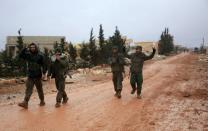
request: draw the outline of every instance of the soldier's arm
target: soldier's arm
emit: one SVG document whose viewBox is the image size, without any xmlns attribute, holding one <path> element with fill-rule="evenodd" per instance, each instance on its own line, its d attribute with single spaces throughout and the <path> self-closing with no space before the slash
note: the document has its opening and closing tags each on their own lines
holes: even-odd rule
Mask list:
<svg viewBox="0 0 208 131">
<path fill-rule="evenodd" d="M 48 64 L 46 59 L 41 53 L 40 56 L 40 61 L 39 59 L 38 64 L 40 64 L 42 68 L 42 71 L 45 76 L 46 73 L 48 68 Z"/>
<path fill-rule="evenodd" d="M 68 66 L 68 60 L 65 58 L 61 58 L 63 59 L 58 60 L 63 68 L 67 68 Z"/>
<path fill-rule="evenodd" d="M 43 74 L 46 74 L 47 70 L 48 70 L 49 64 L 47 59 L 44 55 L 43 57 Z"/>
<path fill-rule="evenodd" d="M 124 57 L 121 53 L 118 58 L 119 62 L 119 64 L 124 65 L 125 65 L 125 62 Z"/>
<path fill-rule="evenodd" d="M 127 57 L 124 57 L 125 66 L 126 65 L 130 65 L 131 63 L 132 55 L 134 54 L 129 54 L 131 55 L 127 55 Z"/>
<path fill-rule="evenodd" d="M 108 64 L 112 65 L 113 63 L 112 58 L 108 58 Z"/>
<path fill-rule="evenodd" d="M 53 67 L 51 62 L 48 67 L 48 71 L 47 75 L 48 77 L 52 75 L 52 71 Z"/>
<path fill-rule="evenodd" d="M 23 48 L 25 49 L 22 49 L 19 55 L 19 58 L 21 58 L 25 60 L 29 60 L 29 53 L 28 55 L 27 51 L 28 53 L 27 48 Z"/>
<path fill-rule="evenodd" d="M 155 48 L 151 48 L 153 49 L 153 53 L 152 51 L 151 55 L 148 56 L 144 55 L 144 59 L 145 61 L 148 60 L 152 59 L 154 57 L 156 50 Z"/>
<path fill-rule="evenodd" d="M 52 69 L 53 71 L 53 66 L 51 60 L 48 66 L 48 69 L 47 78 L 50 82 L 52 78 L 52 71 L 53 73 Z"/>
<path fill-rule="evenodd" d="M 130 78 L 131 74 L 131 69 L 129 69 L 129 74 L 128 78 Z"/>
</svg>

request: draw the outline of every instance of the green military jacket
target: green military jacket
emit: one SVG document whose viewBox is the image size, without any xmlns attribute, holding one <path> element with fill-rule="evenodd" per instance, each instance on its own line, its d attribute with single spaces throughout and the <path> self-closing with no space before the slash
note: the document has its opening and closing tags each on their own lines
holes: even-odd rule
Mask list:
<svg viewBox="0 0 208 131">
<path fill-rule="evenodd" d="M 65 78 L 68 71 L 69 62 L 67 58 L 68 57 L 64 57 L 59 60 L 55 60 L 54 62 L 51 62 L 48 74 L 48 76 L 52 76 L 52 78 Z"/>
<path fill-rule="evenodd" d="M 149 56 L 148 56 L 141 52 L 142 53 L 135 53 L 130 56 L 131 58 L 131 64 L 130 69 L 131 73 L 142 73 L 142 72 L 144 61 L 151 59 L 154 57 L 156 51 L 154 48 L 153 51 L 151 55 Z"/>
<path fill-rule="evenodd" d="M 124 56 L 123 55 L 118 53 L 119 54 L 113 54 L 111 58 L 109 58 L 109 63 L 111 66 L 111 71 L 114 72 L 124 72 L 124 64 L 125 66 Z"/>
<path fill-rule="evenodd" d="M 40 78 L 42 77 L 42 73 L 45 74 L 47 70 L 47 66 L 45 62 L 45 59 L 42 53 L 37 50 L 35 53 L 31 53 L 31 52 L 26 49 L 28 48 L 25 48 L 20 52 L 19 57 L 27 61 L 28 75 L 29 78 Z"/>
</svg>

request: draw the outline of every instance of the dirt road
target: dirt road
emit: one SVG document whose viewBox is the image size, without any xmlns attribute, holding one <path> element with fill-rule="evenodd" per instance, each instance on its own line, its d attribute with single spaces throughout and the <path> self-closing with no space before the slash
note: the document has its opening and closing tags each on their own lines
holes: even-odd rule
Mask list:
<svg viewBox="0 0 208 131">
<path fill-rule="evenodd" d="M 74 91 L 69 93 L 69 103 L 58 109 L 54 107 L 55 101 L 55 94 L 50 94 L 46 95 L 46 107 L 38 107 L 38 99 L 33 98 L 30 102 L 28 110 L 22 109 L 16 105 L 0 105 L 0 131 L 28 131 L 26 130 L 37 131 L 100 131 L 100 130 L 109 131 L 174 131 L 172 130 L 181 131 L 191 130 L 196 131 L 208 131 L 208 72 L 208 63 L 200 63 L 198 60 L 198 55 L 184 53 L 182 54 L 149 64 L 144 69 L 144 81 L 142 95 L 142 100 L 137 99 L 135 95 L 130 95 L 131 88 L 130 87 L 128 77 L 123 82 L 124 86 L 121 99 L 118 99 L 113 96 L 113 90 L 112 83 L 110 80 L 104 83 L 87 87 L 81 87 Z"/>
</svg>

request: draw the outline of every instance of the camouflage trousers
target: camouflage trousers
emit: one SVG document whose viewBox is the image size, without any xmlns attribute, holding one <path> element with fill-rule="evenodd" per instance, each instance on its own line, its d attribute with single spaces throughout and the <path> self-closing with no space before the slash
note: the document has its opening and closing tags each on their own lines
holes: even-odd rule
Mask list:
<svg viewBox="0 0 208 131">
<path fill-rule="evenodd" d="M 131 73 L 130 82 L 132 89 L 135 90 L 137 89 L 137 94 L 140 95 L 141 93 L 143 80 L 143 76 L 142 73 Z"/>
<path fill-rule="evenodd" d="M 56 102 L 61 103 L 62 99 L 65 100 L 67 99 L 67 95 L 65 91 L 65 78 L 55 78 L 55 81 L 56 87 L 58 91 L 56 98 Z"/>
<path fill-rule="evenodd" d="M 112 80 L 114 85 L 114 88 L 115 92 L 122 91 L 122 86 L 123 88 L 122 84 L 123 78 L 122 72 L 113 72 L 113 76 Z"/>
<path fill-rule="evenodd" d="M 26 88 L 24 101 L 27 102 L 28 102 L 33 92 L 33 88 L 35 84 L 39 97 L 40 101 L 44 101 L 44 95 L 43 91 L 41 78 L 28 78 L 26 82 Z"/>
</svg>

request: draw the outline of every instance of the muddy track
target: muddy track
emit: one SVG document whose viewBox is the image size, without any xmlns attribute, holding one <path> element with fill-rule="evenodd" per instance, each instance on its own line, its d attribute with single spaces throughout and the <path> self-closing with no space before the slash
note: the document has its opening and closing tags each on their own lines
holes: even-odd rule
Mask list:
<svg viewBox="0 0 208 131">
<path fill-rule="evenodd" d="M 146 66 L 144 70 L 144 81 L 142 95 L 142 99 L 138 100 L 135 95 L 130 95 L 131 87 L 130 87 L 128 78 L 124 79 L 123 85 L 122 98 L 118 99 L 114 97 L 112 82 L 110 81 L 87 88 L 78 88 L 75 92 L 68 93 L 70 99 L 68 104 L 58 109 L 54 108 L 55 94 L 50 94 L 46 95 L 46 107 L 38 107 L 38 99 L 32 99 L 29 105 L 29 110 L 20 109 L 17 105 L 0 105 L 0 131 L 18 130 L 22 131 L 26 130 L 43 131 L 86 131 L 100 130 L 109 131 L 145 131 L 158 130 L 160 131 L 175 130 L 179 131 L 184 130 L 200 130 L 198 131 L 208 130 L 208 101 L 208 86 L 207 78 L 204 72 L 208 71 L 205 65 L 198 64 L 198 56 L 196 55 L 184 53 L 167 59 L 155 62 Z"/>
</svg>

